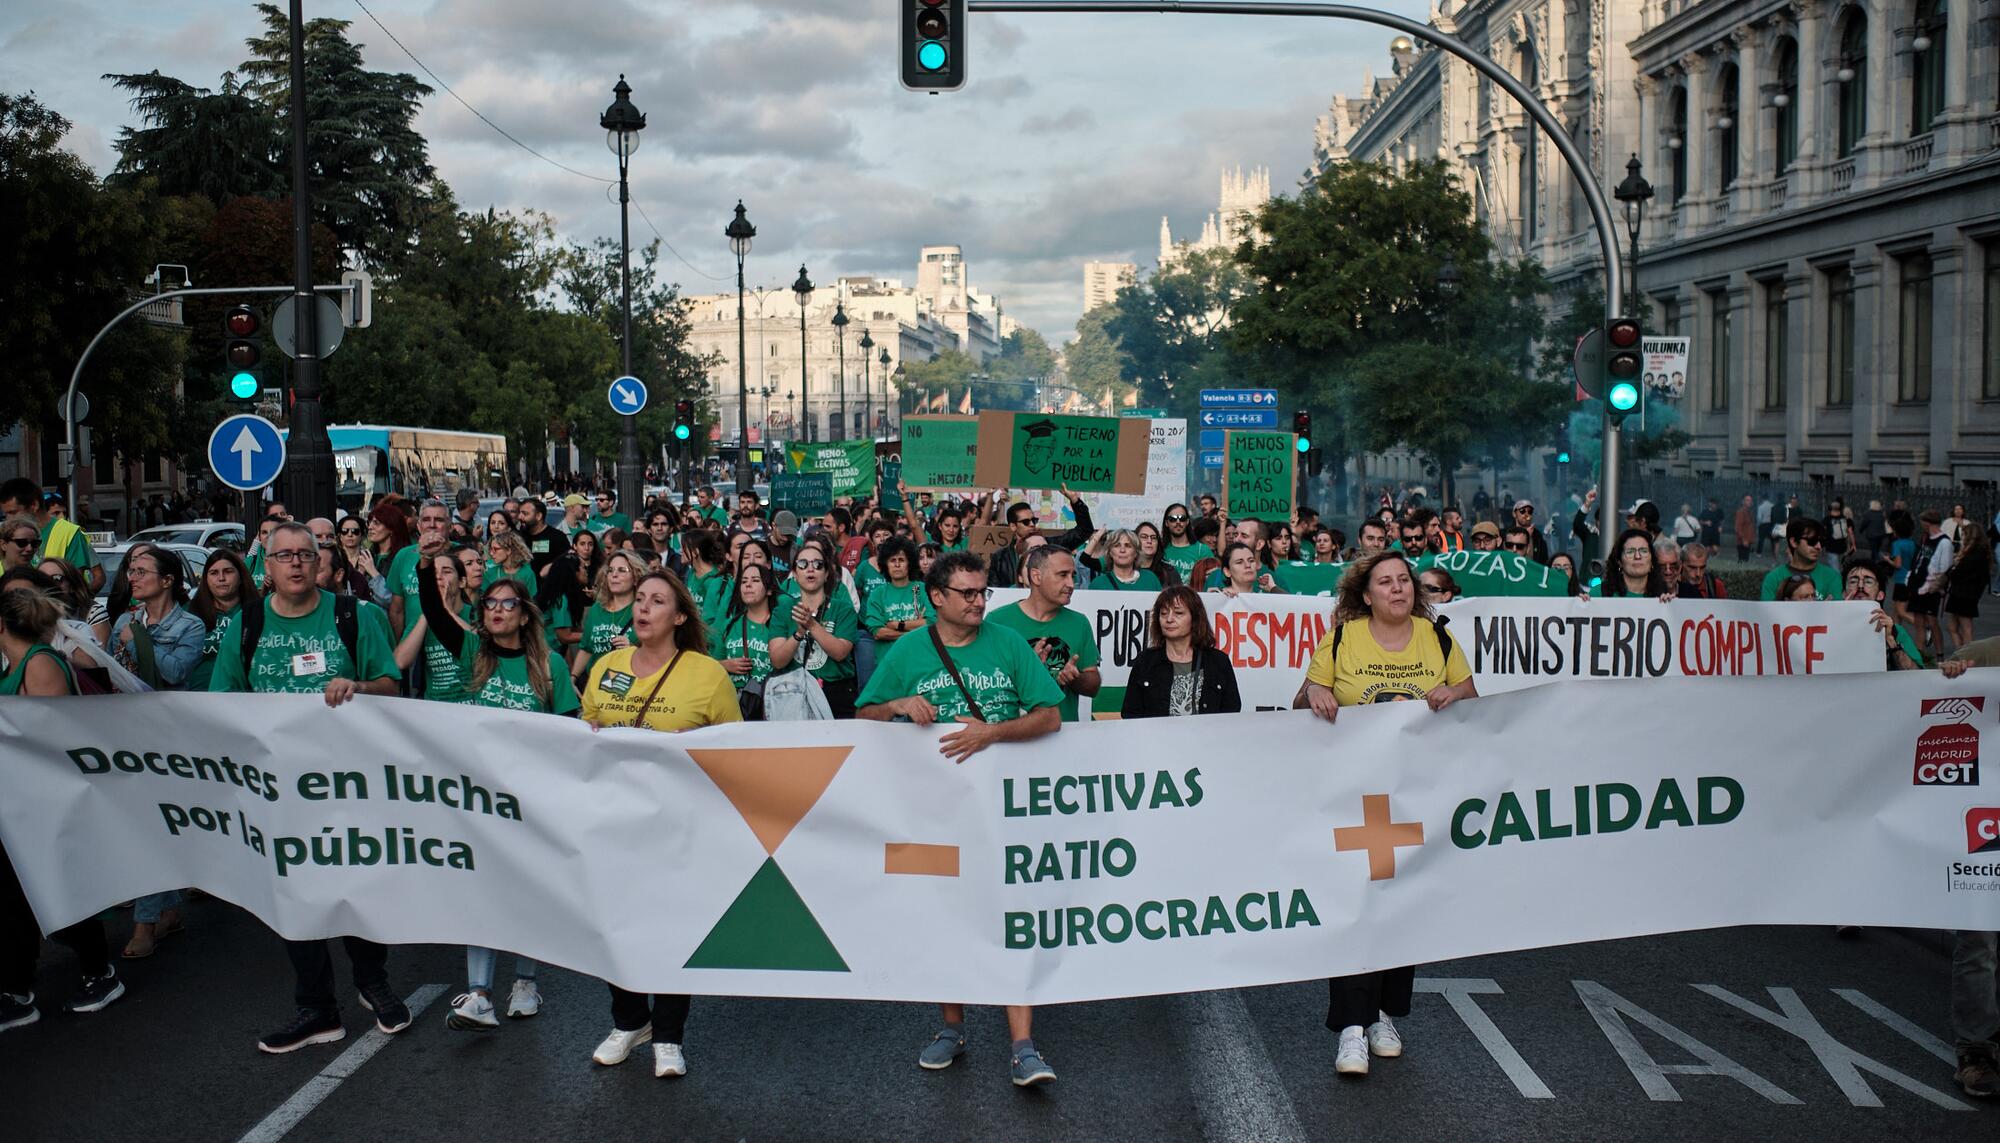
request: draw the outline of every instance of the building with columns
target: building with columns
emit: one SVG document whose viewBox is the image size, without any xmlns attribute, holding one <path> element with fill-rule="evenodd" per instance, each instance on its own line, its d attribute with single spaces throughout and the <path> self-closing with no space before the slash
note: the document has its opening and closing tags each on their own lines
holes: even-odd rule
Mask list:
<svg viewBox="0 0 2000 1143">
<path fill-rule="evenodd" d="M 995 299 L 970 287 L 962 252 L 958 246 L 926 246 L 920 255 L 918 284 L 913 289 L 897 279 L 842 275 L 809 293 L 803 306 L 789 287 L 758 288 L 743 295 L 745 371 L 751 444 L 790 439 L 832 440 L 894 435 L 899 399 L 894 370 L 905 360 L 924 361 L 949 350 L 965 351 L 981 363 L 999 352 L 1002 329 L 1012 324 Z M 740 440 L 737 295 L 733 292 L 688 296 L 691 351 L 716 358 L 708 374 L 708 397 L 723 443 Z M 848 320 L 843 336 L 832 322 L 837 308 Z M 860 343 L 865 335 L 871 344 L 865 352 Z"/>
<path fill-rule="evenodd" d="M 1160 230 L 1159 266 L 1165 269 L 1187 252 L 1219 249 L 1232 250 L 1252 233 L 1254 216 L 1270 198 L 1270 181 L 1268 168 L 1252 168 L 1247 171 L 1240 167 L 1232 171 L 1225 168 L 1220 175 L 1218 209 L 1207 216 L 1197 238 L 1175 241 L 1168 218 L 1163 215 Z"/>
<path fill-rule="evenodd" d="M 1607 192 L 1635 154 L 1657 191 L 1644 216 L 1637 283 L 1650 304 L 1653 330 L 1692 337 L 1691 381 L 1675 412 L 1692 443 L 1646 467 L 1673 475 L 1953 484 L 2000 482 L 2000 52 L 2000 6 L 1985 0 L 1954 6 L 1930 0 L 1465 0 L 1433 8 L 1433 24 L 1457 34 L 1529 84 L 1566 124 Z M 1450 57 L 1400 41 L 1392 44 L 1391 76 L 1334 99 L 1315 136 L 1320 160 L 1443 158 L 1457 165 L 1499 253 L 1537 257 L 1558 287 L 1602 275 L 1602 257 L 1581 197 L 1563 165 L 1504 94 Z"/>
</svg>

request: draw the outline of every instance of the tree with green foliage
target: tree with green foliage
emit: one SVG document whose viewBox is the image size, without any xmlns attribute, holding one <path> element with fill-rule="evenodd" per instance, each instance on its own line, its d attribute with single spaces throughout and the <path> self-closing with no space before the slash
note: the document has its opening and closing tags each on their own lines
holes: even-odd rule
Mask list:
<svg viewBox="0 0 2000 1143">
<path fill-rule="evenodd" d="M 707 374 L 721 361 L 717 355 L 699 355 L 690 348 L 691 322 L 689 304 L 682 298 L 679 285 L 662 279 L 658 267 L 661 244 L 657 239 L 634 253 L 631 268 L 633 370 L 650 388 L 648 407 L 635 419 L 642 458 L 658 457 L 660 446 L 671 439 L 675 400 L 690 399 L 696 401 L 698 446 L 707 439 L 706 428 L 715 418 L 707 403 Z M 620 252 L 616 239 L 600 238 L 591 247 L 571 246 L 557 283 L 573 311 L 612 332 L 621 329 Z M 623 419 L 611 411 L 603 393 L 615 372 L 586 378 L 583 393 L 567 395 L 566 415 L 581 446 L 598 455 L 616 457 Z"/>
<path fill-rule="evenodd" d="M 929 412 L 941 394 L 946 398 L 943 413 L 957 413 L 961 400 L 971 386 L 971 376 L 979 371 L 979 365 L 968 353 L 954 349 L 945 351 L 928 360 L 907 360 L 903 363 L 905 375 L 902 385 L 905 413 Z"/>
<path fill-rule="evenodd" d="M 1191 251 L 1136 284 L 1120 289 L 1105 327 L 1124 358 L 1125 380 L 1137 388 L 1140 404 L 1168 409 L 1170 415 L 1191 417 L 1197 413 L 1200 388 L 1229 386 L 1235 382 L 1230 325 L 1232 309 L 1254 288 L 1248 274 L 1229 250 Z"/>
<path fill-rule="evenodd" d="M 1064 363 L 1069 384 L 1094 403 L 1114 408 L 1122 407 L 1128 395 L 1137 388 L 1127 378 L 1130 363 L 1106 328 L 1115 311 L 1111 305 L 1101 305 L 1083 314 L 1076 324 L 1077 336 L 1065 348 Z"/>
</svg>

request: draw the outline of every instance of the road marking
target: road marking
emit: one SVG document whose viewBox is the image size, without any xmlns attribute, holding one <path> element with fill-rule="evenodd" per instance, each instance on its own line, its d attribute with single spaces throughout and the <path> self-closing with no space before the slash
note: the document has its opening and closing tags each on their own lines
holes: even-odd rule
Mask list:
<svg viewBox="0 0 2000 1143">
<path fill-rule="evenodd" d="M 277 1143 L 349 1077 L 386 1045 L 392 1039 L 371 1024 L 367 1032 L 290 1097 L 240 1138 L 239 1143 Z M 413 1023 L 426 1007 L 446 991 L 444 984 L 425 984 L 405 999 Z"/>
<path fill-rule="evenodd" d="M 1172 996 L 1173 1022 L 1203 1138 L 1218 1143 L 1288 1143 L 1308 1138 L 1239 991 L 1224 990 Z"/>
<path fill-rule="evenodd" d="M 1882 1108 L 1883 1104 L 1861 1073 L 1865 1071 L 1947 1110 L 1972 1111 L 1973 1106 L 1938 1091 L 1839 1042 L 1816 1019 L 1791 988 L 1772 987 L 1768 989 L 1781 1011 L 1773 1013 L 1716 985 L 1695 984 L 1696 989 L 1803 1040 L 1854 1107 Z"/>
<path fill-rule="evenodd" d="M 1553 1093 L 1473 998 L 1474 994 L 1497 995 L 1504 993 L 1494 980 L 1483 978 L 1417 978 L 1414 984 L 1414 992 L 1441 995 L 1524 1098 L 1535 1099 L 1554 1099 Z"/>
<path fill-rule="evenodd" d="M 1599 1027 L 1649 1098 L 1655 1101 L 1680 1101 L 1682 1097 L 1666 1077 L 1672 1075 L 1715 1075 L 1733 1079 L 1773 1102 L 1782 1105 L 1801 1105 L 1801 1101 L 1720 1052 L 1596 982 L 1581 980 L 1571 982 Z M 1661 1064 L 1650 1056 L 1623 1021 L 1629 1020 L 1639 1024 L 1703 1060 L 1702 1064 Z"/>
<path fill-rule="evenodd" d="M 1944 1062 L 1955 1067 L 1957 1063 L 1955 1052 L 1952 1047 L 1899 1014 L 1887 1008 L 1858 990 L 1848 989 L 1832 989 L 1834 993 L 1881 1022 Z"/>
</svg>

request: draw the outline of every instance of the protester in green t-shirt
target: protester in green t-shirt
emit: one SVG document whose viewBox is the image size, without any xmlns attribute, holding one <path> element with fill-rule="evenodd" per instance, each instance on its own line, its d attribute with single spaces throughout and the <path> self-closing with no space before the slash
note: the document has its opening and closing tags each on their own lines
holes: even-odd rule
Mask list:
<svg viewBox="0 0 2000 1143">
<path fill-rule="evenodd" d="M 511 579 L 523 586 L 531 599 L 538 591 L 538 578 L 532 566 L 530 553 L 524 539 L 516 532 L 507 532 L 493 538 L 488 544 L 488 560 L 478 580 L 468 585 L 475 592 L 503 578 Z"/>
<path fill-rule="evenodd" d="M 393 629 L 399 639 L 408 633 L 418 617 L 417 576 L 419 566 L 447 549 L 449 540 L 450 510 L 441 500 L 426 500 L 419 507 L 417 516 L 418 536 L 416 542 L 398 551 L 392 560 L 387 577 L 390 592 L 389 617 Z"/>
<path fill-rule="evenodd" d="M 613 649 L 630 645 L 632 626 L 632 606 L 638 583 L 647 572 L 643 559 L 633 552 L 619 551 L 610 554 L 599 569 L 592 589 L 593 601 L 588 606 L 579 625 L 579 640 L 571 657 L 572 675 L 585 678 L 597 658 Z"/>
<path fill-rule="evenodd" d="M 218 549 L 211 553 L 189 607 L 207 625 L 208 631 L 203 645 L 201 658 L 188 680 L 187 689 L 194 692 L 209 691 L 214 667 L 225 631 L 246 604 L 261 604 L 261 597 L 253 585 L 246 562 L 240 554 L 227 549 Z"/>
<path fill-rule="evenodd" d="M 896 539 L 887 544 L 877 561 L 888 570 L 864 598 L 862 621 L 879 645 L 890 644 L 931 622 L 933 616 L 923 578 L 918 571 L 919 558 L 907 540 Z"/>
<path fill-rule="evenodd" d="M 1074 595 L 1076 560 L 1067 550 L 1051 544 L 1030 550 L 1023 563 L 1029 594 L 1021 601 L 998 608 L 988 618 L 989 622 L 1019 632 L 1028 642 L 1064 695 L 1060 709 L 1063 722 L 1078 722 L 1078 696 L 1095 696 L 1100 688 L 1099 653 L 1089 619 L 1066 606 Z"/>
<path fill-rule="evenodd" d="M 860 626 L 851 600 L 838 583 L 839 568 L 828 543 L 815 539 L 803 542 L 794 553 L 793 574 L 780 595 L 777 613 L 795 626 L 794 638 L 807 669 L 821 682 L 823 694 L 835 718 L 853 718 L 857 694 L 855 648 Z"/>
<path fill-rule="evenodd" d="M 937 738 L 941 754 L 960 764 L 991 744 L 1035 739 L 1059 730 L 1064 692 L 1027 642 L 1008 628 L 984 622 L 988 590 L 985 562 L 968 551 L 940 556 L 925 583 L 937 619 L 928 635 L 898 640 L 882 655 L 859 700 L 858 717 L 879 721 L 907 720 L 922 727 L 957 722 L 960 727 Z M 1007 1010 L 1014 1084 L 1026 1086 L 1053 1081 L 1056 1075 L 1037 1052 L 1031 1038 L 1032 1008 L 1012 1005 Z M 920 1053 L 919 1066 L 933 1070 L 948 1067 L 965 1049 L 963 1004 L 941 1004 L 943 1028 Z"/>
<path fill-rule="evenodd" d="M 422 683 L 424 700 L 462 704 L 470 699 L 456 653 L 437 637 L 439 625 L 428 622 L 420 607 L 417 620 L 397 643 L 396 663 L 407 674 L 418 661 L 423 663 Z M 465 576 L 463 566 L 454 551 L 438 555 L 418 568 L 420 594 L 425 576 L 429 575 L 440 598 L 440 606 L 468 621 L 475 619 L 473 599 L 478 580 Z"/>
<path fill-rule="evenodd" d="M 1165 542 L 1159 557 L 1174 568 L 1183 581 L 1192 584 L 1192 573 L 1195 565 L 1212 554 L 1206 547 L 1193 539 L 1191 531 L 1192 516 L 1187 505 L 1176 503 L 1168 507 L 1162 519 Z"/>
<path fill-rule="evenodd" d="M 1886 596 L 1886 585 L 1893 581 L 1893 568 L 1884 562 L 1871 559 L 1864 554 L 1854 554 L 1843 562 L 1844 599 L 1851 601 L 1863 601 L 1877 604 L 1870 616 L 1870 622 L 1884 639 L 1887 668 L 1891 670 L 1913 670 L 1922 668 L 1924 660 L 1915 638 L 1907 629 L 1896 623 L 1880 605 Z"/>
<path fill-rule="evenodd" d="M 1781 586 L 1793 575 L 1805 575 L 1813 581 L 1816 597 L 1822 601 L 1842 598 L 1842 581 L 1839 572 L 1821 559 L 1824 548 L 1824 531 L 1819 521 L 1800 516 L 1789 521 L 1784 529 L 1788 561 L 1770 570 L 1761 583 L 1760 599 L 1767 601 L 1776 600 Z"/>
<path fill-rule="evenodd" d="M 1261 563 L 1254 549 L 1247 544 L 1234 542 L 1226 545 L 1222 554 L 1223 566 L 1210 574 L 1204 590 L 1215 591 L 1231 597 L 1244 594 L 1283 593 L 1272 571 Z"/>
<path fill-rule="evenodd" d="M 245 672 L 240 640 L 245 624 L 239 615 L 218 647 L 210 684 L 210 690 L 265 693 L 323 694 L 329 706 L 339 706 L 358 693 L 394 695 L 399 676 L 386 616 L 370 602 L 356 600 L 356 648 L 351 655 L 338 635 L 333 594 L 318 588 L 313 580 L 319 551 L 308 527 L 288 522 L 277 525 L 270 535 L 266 558 L 273 593 L 263 601 L 263 627 Z"/>
<path fill-rule="evenodd" d="M 728 673 L 737 691 L 741 692 L 751 682 L 763 683 L 775 671 L 789 667 L 797 646 L 789 616 L 781 620 L 774 611 L 777 600 L 775 573 L 762 563 L 745 562 L 736 578 L 727 618 L 710 632 L 710 653 Z"/>
<path fill-rule="evenodd" d="M 594 533 L 600 534 L 613 528 L 629 534 L 633 528 L 632 518 L 627 514 L 616 509 L 616 494 L 609 490 L 601 490 L 595 494 L 595 512 L 586 520 L 586 527 Z"/>
<path fill-rule="evenodd" d="M 1115 529 L 1095 536 L 1081 560 L 1096 573 L 1089 584 L 1093 590 L 1145 592 L 1158 592 L 1163 587 L 1155 573 L 1140 566 L 1141 544 L 1136 532 L 1125 529 Z"/>
</svg>

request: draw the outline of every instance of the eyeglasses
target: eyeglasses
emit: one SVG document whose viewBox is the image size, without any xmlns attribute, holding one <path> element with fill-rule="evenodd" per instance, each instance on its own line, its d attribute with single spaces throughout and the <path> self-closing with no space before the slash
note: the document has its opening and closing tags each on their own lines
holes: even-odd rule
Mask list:
<svg viewBox="0 0 2000 1143">
<path fill-rule="evenodd" d="M 799 560 L 794 562 L 794 568 L 798 570 L 824 570 L 827 564 L 822 560 Z"/>
<path fill-rule="evenodd" d="M 1039 522 L 1038 517 L 1030 516 L 1014 519 L 1010 523 L 1015 526 L 1036 526 Z"/>
<path fill-rule="evenodd" d="M 1190 521 L 1190 516 L 1186 514 L 1173 514 L 1165 517 L 1167 523 L 1173 523 L 1178 522 L 1185 523 Z"/>
<path fill-rule="evenodd" d="M 32 549 L 37 543 L 39 538 L 36 536 L 28 536 L 26 537 L 15 537 L 7 539 L 6 543 L 25 549 Z"/>
<path fill-rule="evenodd" d="M 948 593 L 959 595 L 967 604 L 984 602 L 989 599 L 994 589 L 990 587 L 974 588 L 948 588 L 942 589 Z"/>
<path fill-rule="evenodd" d="M 309 549 L 288 549 L 288 550 L 268 552 L 266 557 L 268 561 L 281 564 L 313 563 L 318 557 L 318 551 Z"/>
<path fill-rule="evenodd" d="M 496 609 L 506 612 L 513 612 L 521 606 L 522 601 L 518 598 L 512 596 L 501 598 L 491 598 L 483 601 L 483 607 L 487 609 Z"/>
<path fill-rule="evenodd" d="M 363 529 L 356 527 L 353 528 L 343 527 L 338 530 L 338 534 L 342 536 L 358 536 L 362 534 Z"/>
<path fill-rule="evenodd" d="M 1621 552 L 1621 558 L 1646 557 L 1650 555 L 1650 550 L 1646 548 L 1628 548 Z"/>
<path fill-rule="evenodd" d="M 1801 536 L 1797 542 L 1804 544 L 1815 546 L 1823 546 L 1824 542 L 1824 538 L 1817 536 Z"/>
<path fill-rule="evenodd" d="M 1502 546 L 1507 550 L 1524 552 L 1529 550 L 1529 544 L 1520 542 L 1508 542 Z"/>
</svg>

